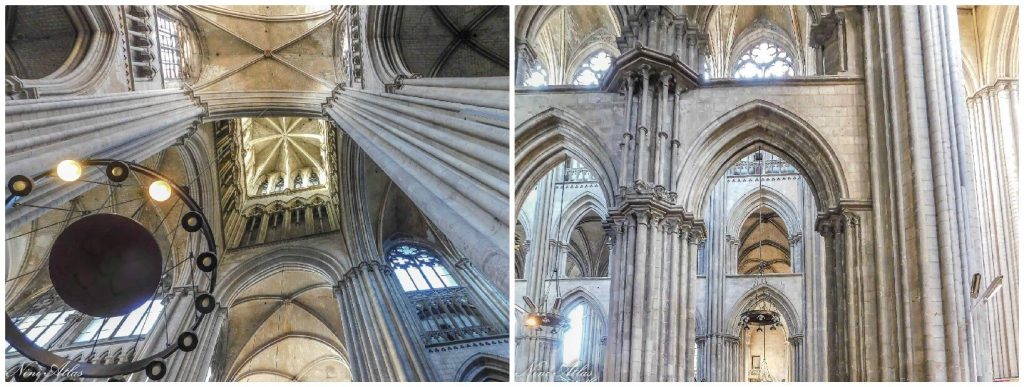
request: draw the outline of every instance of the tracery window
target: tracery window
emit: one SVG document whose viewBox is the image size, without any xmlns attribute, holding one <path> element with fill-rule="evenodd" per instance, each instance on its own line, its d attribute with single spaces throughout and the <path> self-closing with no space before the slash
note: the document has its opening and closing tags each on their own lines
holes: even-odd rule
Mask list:
<svg viewBox="0 0 1024 387">
<path fill-rule="evenodd" d="M 311 186 L 315 186 L 320 185 L 320 182 L 318 174 L 316 172 L 312 172 L 309 178 L 309 185 Z"/>
<path fill-rule="evenodd" d="M 160 59 L 162 74 L 165 79 L 181 79 L 189 77 L 187 65 L 191 49 L 191 43 L 188 39 L 184 39 L 181 31 L 182 27 L 179 21 L 160 13 L 157 18 L 157 28 L 160 52 Z"/>
<path fill-rule="evenodd" d="M 388 260 L 404 291 L 411 292 L 422 290 L 439 289 L 459 286 L 441 261 L 434 252 L 411 244 L 400 244 L 390 249 L 387 255 Z"/>
<path fill-rule="evenodd" d="M 262 184 L 259 186 L 258 190 L 258 194 L 261 195 L 266 195 L 269 191 L 269 180 L 264 180 Z"/>
<path fill-rule="evenodd" d="M 297 174 L 294 179 L 293 182 L 293 188 L 297 189 L 301 189 L 304 188 L 304 182 L 302 178 L 301 174 Z"/>
<path fill-rule="evenodd" d="M 163 310 L 163 304 L 156 300 L 151 300 L 144 303 L 127 315 L 107 318 L 94 318 L 79 335 L 75 343 L 141 336 L 149 333 L 159 319 Z"/>
<path fill-rule="evenodd" d="M 790 76 L 794 76 L 793 61 L 792 56 L 774 43 L 762 42 L 741 55 L 736 64 L 736 69 L 734 76 L 738 78 L 758 79 L 763 78 L 776 78 Z"/>
<path fill-rule="evenodd" d="M 580 67 L 575 76 L 573 81 L 575 85 L 582 85 L 586 86 L 599 84 L 605 74 L 610 67 L 613 59 L 606 51 L 599 51 L 587 59 Z"/>
<path fill-rule="evenodd" d="M 540 87 L 548 85 L 547 78 L 548 80 L 548 75 L 546 69 L 542 65 L 538 64 L 534 68 L 529 71 L 526 77 L 523 81 L 523 85 L 529 87 Z"/>
</svg>

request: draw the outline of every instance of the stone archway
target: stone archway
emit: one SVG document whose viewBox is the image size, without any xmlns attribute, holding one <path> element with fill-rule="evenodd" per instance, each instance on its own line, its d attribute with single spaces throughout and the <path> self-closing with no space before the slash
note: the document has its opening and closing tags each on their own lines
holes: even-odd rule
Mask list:
<svg viewBox="0 0 1024 387">
<path fill-rule="evenodd" d="M 683 208 L 697 216 L 703 216 L 713 187 L 729 167 L 745 156 L 759 149 L 767 150 L 794 166 L 807 182 L 819 212 L 814 228 L 824 237 L 825 255 L 823 260 L 804 263 L 807 271 L 822 270 L 826 284 L 826 314 L 831 322 L 826 332 L 828 347 L 844 349 L 812 354 L 827 359 L 829 380 L 847 380 L 850 369 L 864 369 L 867 359 L 857 352 L 877 348 L 876 337 L 856 334 L 869 324 L 878 324 L 852 312 L 874 307 L 878 300 L 854 297 L 853 291 L 876 285 L 872 280 L 848 274 L 852 270 L 866 270 L 858 265 L 871 265 L 863 254 L 873 250 L 870 227 L 871 209 L 867 201 L 849 199 L 845 169 L 823 135 L 794 113 L 766 101 L 755 100 L 726 113 L 705 128 L 686 152 L 673 180 Z"/>
<path fill-rule="evenodd" d="M 605 197 L 604 203 L 614 203 L 614 195 L 618 174 L 610 156 L 596 132 L 584 123 L 582 119 L 571 113 L 557 108 L 551 108 L 522 122 L 516 129 L 516 175 L 515 179 L 516 195 L 515 212 L 519 212 L 530 190 L 550 171 L 557 165 L 569 158 L 579 161 L 593 172 Z"/>
</svg>

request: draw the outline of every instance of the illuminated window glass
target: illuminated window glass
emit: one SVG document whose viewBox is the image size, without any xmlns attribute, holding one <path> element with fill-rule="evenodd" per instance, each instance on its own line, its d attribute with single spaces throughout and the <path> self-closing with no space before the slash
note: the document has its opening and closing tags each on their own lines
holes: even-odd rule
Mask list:
<svg viewBox="0 0 1024 387">
<path fill-rule="evenodd" d="M 26 337 L 40 347 L 44 347 L 50 343 L 57 335 L 65 325 L 67 320 L 74 312 L 70 310 L 62 310 L 22 317 L 15 319 L 15 323 L 21 331 L 25 333 Z M 15 351 L 13 347 L 7 346 L 6 352 L 11 353 Z"/>
<path fill-rule="evenodd" d="M 181 79 L 187 77 L 186 65 L 188 57 L 190 54 L 190 43 L 187 39 L 183 39 L 180 23 L 176 20 L 161 14 L 157 18 L 157 26 L 160 54 L 160 60 L 162 72 L 164 79 Z"/>
<path fill-rule="evenodd" d="M 446 268 L 433 251 L 409 244 L 400 244 L 390 249 L 388 253 L 388 259 L 401 285 L 406 292 L 454 287 L 459 285 L 450 274 Z"/>
<path fill-rule="evenodd" d="M 97 340 L 103 340 L 144 335 L 149 333 L 160 317 L 164 306 L 158 301 L 147 301 L 127 315 L 108 318 L 94 318 L 79 335 L 75 343 Z"/>
<path fill-rule="evenodd" d="M 577 85 L 598 85 L 607 71 L 610 67 L 613 59 L 607 52 L 601 51 L 594 54 L 583 63 L 575 75 L 573 84 Z"/>
<path fill-rule="evenodd" d="M 737 62 L 734 76 L 737 78 L 757 79 L 762 78 L 776 78 L 790 76 L 794 76 L 793 63 L 791 55 L 773 43 L 764 42 L 755 46 L 740 56 Z"/>
<path fill-rule="evenodd" d="M 532 69 L 530 71 L 527 76 L 523 81 L 523 85 L 529 87 L 536 87 L 547 86 L 548 82 L 547 81 L 548 75 L 546 70 L 542 66 L 538 64 Z"/>
<path fill-rule="evenodd" d="M 565 332 L 563 337 L 562 362 L 562 366 L 573 366 L 580 362 L 580 357 L 583 343 L 584 333 L 584 321 L 585 307 L 581 304 L 573 308 L 568 314 L 569 322 L 569 327 Z"/>
</svg>

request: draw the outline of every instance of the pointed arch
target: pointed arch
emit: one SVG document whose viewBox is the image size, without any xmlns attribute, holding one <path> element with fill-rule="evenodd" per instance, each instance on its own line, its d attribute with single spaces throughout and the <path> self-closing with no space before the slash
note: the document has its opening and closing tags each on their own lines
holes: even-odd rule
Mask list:
<svg viewBox="0 0 1024 387">
<path fill-rule="evenodd" d="M 758 300 L 757 295 L 763 292 L 767 297 L 768 302 L 777 308 L 783 319 L 783 322 L 790 336 L 802 335 L 804 331 L 801 325 L 801 317 L 797 310 L 786 296 L 779 290 L 769 284 L 766 284 L 761 286 L 755 287 L 749 290 L 740 297 L 734 305 L 729 315 L 729 320 L 732 333 L 738 337 L 741 335 L 740 321 L 740 317 L 743 312 L 753 307 Z"/>
<path fill-rule="evenodd" d="M 685 153 L 684 162 L 673 172 L 676 190 L 684 207 L 696 214 L 703 214 L 710 191 L 727 169 L 743 157 L 761 147 L 778 156 L 795 167 L 808 182 L 814 195 L 819 212 L 838 207 L 841 199 L 847 197 L 849 192 L 844 172 L 838 157 L 822 134 L 799 116 L 780 106 L 763 100 L 754 100 L 721 116 L 706 127 Z"/>
<path fill-rule="evenodd" d="M 457 373 L 456 381 L 463 382 L 509 382 L 509 360 L 505 358 L 493 355 L 480 353 L 466 360 L 462 365 Z"/>
<path fill-rule="evenodd" d="M 572 158 L 586 165 L 594 174 L 605 197 L 604 203 L 613 203 L 617 174 L 609 152 L 604 147 L 605 141 L 577 115 L 558 108 L 552 107 L 526 120 L 516 128 L 516 195 L 515 212 L 519 212 L 527 195 L 540 179 L 556 166 L 567 159 Z"/>
<path fill-rule="evenodd" d="M 760 189 L 752 189 L 746 193 L 733 205 L 732 210 L 727 219 L 729 219 L 726 230 L 728 235 L 739 236 L 741 232 L 742 224 L 749 215 L 756 211 L 762 203 L 781 217 L 784 223 L 792 230 L 799 230 L 802 223 L 799 215 L 800 213 L 789 199 L 775 188 L 765 186 Z"/>
<path fill-rule="evenodd" d="M 551 231 L 555 233 L 559 241 L 568 241 L 575 226 L 579 224 L 588 214 L 593 213 L 597 214 L 602 220 L 606 219 L 608 211 L 607 207 L 601 198 L 596 197 L 592 192 L 584 192 L 576 197 L 564 207 L 561 214 L 563 221 L 561 225 L 561 229 Z M 553 228 L 558 226 L 557 222 L 552 224 Z"/>
</svg>

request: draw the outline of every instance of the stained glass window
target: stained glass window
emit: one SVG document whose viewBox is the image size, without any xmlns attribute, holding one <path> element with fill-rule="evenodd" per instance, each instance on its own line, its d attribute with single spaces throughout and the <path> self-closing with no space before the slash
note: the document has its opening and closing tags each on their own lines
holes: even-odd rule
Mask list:
<svg viewBox="0 0 1024 387">
<path fill-rule="evenodd" d="M 610 67 L 613 59 L 607 52 L 599 51 L 585 61 L 575 75 L 574 80 L 574 85 L 598 85 L 607 71 Z"/>
<path fill-rule="evenodd" d="M 387 255 L 390 263 L 403 288 L 407 292 L 422 290 L 439 289 L 453 287 L 458 287 L 457 283 L 440 260 L 433 251 L 410 244 L 400 244 L 390 249 Z"/>
<path fill-rule="evenodd" d="M 773 43 L 764 42 L 755 46 L 740 56 L 737 62 L 734 76 L 737 78 L 750 78 L 754 79 L 763 78 L 776 78 L 794 75 L 793 62 L 791 55 Z"/>
</svg>

